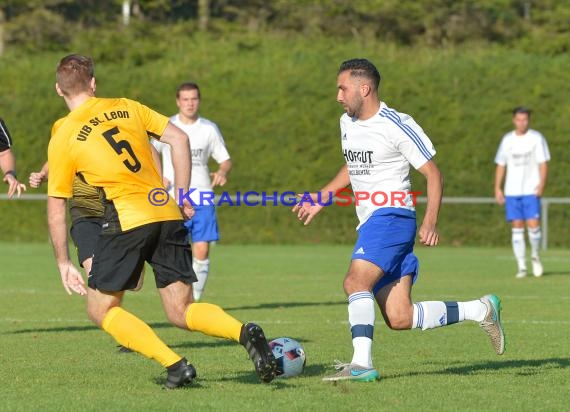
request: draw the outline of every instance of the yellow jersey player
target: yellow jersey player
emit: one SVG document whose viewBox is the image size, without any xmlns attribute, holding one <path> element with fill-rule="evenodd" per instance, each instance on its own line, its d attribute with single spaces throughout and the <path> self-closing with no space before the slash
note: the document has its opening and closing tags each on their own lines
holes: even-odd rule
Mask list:
<svg viewBox="0 0 570 412">
<path fill-rule="evenodd" d="M 120 307 L 124 291 L 135 287 L 145 260 L 153 267 L 156 284 L 168 319 L 178 327 L 240 342 L 246 348 L 262 381 L 269 382 L 275 377 L 276 363 L 261 328 L 253 323 L 243 324 L 215 305 L 204 303 L 193 303 L 191 285 L 196 279 L 192 267 L 192 255 L 187 243 L 182 213 L 190 218 L 193 210 L 186 201 L 180 209 L 174 199 L 169 199 L 160 207 L 149 202 L 149 193 L 162 186 L 160 175 L 153 163 L 148 137 L 156 138 L 170 145 L 176 176 L 175 187 L 187 190 L 190 178 L 189 145 L 187 136 L 164 116 L 135 101 L 123 98 L 103 99 L 94 97 L 96 87 L 92 59 L 79 55 L 68 55 L 59 62 L 56 73 L 56 91 L 65 101 L 71 113 L 56 122 L 48 150 L 50 177 L 48 181 L 48 225 L 63 285 L 67 292 L 87 295 L 87 311 L 91 320 L 116 339 L 118 343 L 157 361 L 167 369 L 166 388 L 174 388 L 190 384 L 196 376 L 195 368 L 166 345 L 144 321 Z M 67 246 L 65 200 L 73 195 L 73 179 L 79 174 L 90 186 L 101 187 L 105 206 L 104 222 L 95 249 L 87 288 L 79 272 L 70 261 Z"/>
<path fill-rule="evenodd" d="M 76 248 L 79 265 L 84 268 L 86 275 L 89 277 L 95 245 L 104 222 L 104 214 L 103 193 L 101 189 L 87 184 L 80 176 L 75 176 L 73 183 L 73 192 L 72 196 L 68 201 L 69 210 L 71 217 L 71 223 L 70 234 Z M 49 169 L 48 163 L 46 161 L 40 171 L 31 173 L 29 177 L 29 183 L 32 188 L 38 188 L 42 183 L 48 179 Z M 160 154 L 156 150 L 154 146 L 150 145 L 153 157 L 157 170 L 161 170 Z M 142 288 L 144 277 L 144 267 L 137 286 L 132 290 L 137 291 Z"/>
</svg>

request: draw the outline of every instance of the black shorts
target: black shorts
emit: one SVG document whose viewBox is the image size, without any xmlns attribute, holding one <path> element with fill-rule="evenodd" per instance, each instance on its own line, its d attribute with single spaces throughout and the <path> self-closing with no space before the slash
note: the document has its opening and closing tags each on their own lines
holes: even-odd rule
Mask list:
<svg viewBox="0 0 570 412">
<path fill-rule="evenodd" d="M 107 292 L 115 292 L 133 289 L 137 286 L 145 261 L 149 263 L 153 269 L 157 288 L 162 288 L 177 281 L 181 281 L 187 284 L 194 283 L 197 279 L 192 267 L 192 257 L 191 250 L 186 238 L 187 232 L 182 220 L 149 223 L 128 231 L 108 234 L 104 232 L 99 235 L 95 249 L 92 268 L 88 281 L 88 287 Z"/>
<path fill-rule="evenodd" d="M 103 218 L 85 217 L 73 221 L 70 231 L 70 234 L 76 248 L 79 263 L 83 268 L 83 262 L 87 259 L 93 257 L 95 246 L 101 232 L 103 222 Z"/>
</svg>

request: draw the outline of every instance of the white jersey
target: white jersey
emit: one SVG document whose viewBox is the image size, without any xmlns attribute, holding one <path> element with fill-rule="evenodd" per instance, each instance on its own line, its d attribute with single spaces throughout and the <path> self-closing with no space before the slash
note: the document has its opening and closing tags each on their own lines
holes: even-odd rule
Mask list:
<svg viewBox="0 0 570 412">
<path fill-rule="evenodd" d="M 200 200 L 200 192 L 212 192 L 210 173 L 208 166 L 208 161 L 211 156 L 216 162 L 221 163 L 231 158 L 227 150 L 221 133 L 216 124 L 204 118 L 200 117 L 192 124 L 188 125 L 181 122 L 178 114 L 169 118 L 172 123 L 181 129 L 188 135 L 190 141 L 192 160 L 190 189 L 196 189 L 190 196 L 192 200 L 198 204 Z M 169 145 L 152 139 L 152 142 L 158 152 L 162 154 L 162 162 L 163 176 L 174 184 L 174 170 Z M 174 197 L 174 190 L 172 186 L 169 189 L 170 194 Z"/>
<path fill-rule="evenodd" d="M 539 164 L 550 160 L 550 155 L 546 140 L 538 131 L 530 129 L 523 135 L 519 136 L 513 131 L 508 133 L 503 137 L 495 158 L 495 164 L 502 166 L 506 166 L 506 176 L 504 188 L 504 192 L 505 196 L 515 196 L 534 195 L 540 182 Z"/>
<path fill-rule="evenodd" d="M 345 113 L 340 120 L 341 138 L 343 154 L 346 162 L 353 192 L 368 192 L 370 196 L 369 200 L 360 201 L 356 208 L 356 212 L 360 222 L 359 227 L 378 209 L 385 207 L 400 207 L 411 211 L 415 211 L 412 195 L 406 195 L 403 206 L 398 202 L 392 202 L 390 198 L 392 193 L 411 192 L 410 165 L 418 169 L 431 159 L 436 153 L 434 146 L 422 129 L 409 115 L 395 111 L 382 102 L 377 114 L 366 120 L 353 119 Z M 384 192 L 388 197 L 388 202 L 381 206 L 382 198 L 378 197 L 374 203 L 371 195 L 376 192 Z"/>
</svg>

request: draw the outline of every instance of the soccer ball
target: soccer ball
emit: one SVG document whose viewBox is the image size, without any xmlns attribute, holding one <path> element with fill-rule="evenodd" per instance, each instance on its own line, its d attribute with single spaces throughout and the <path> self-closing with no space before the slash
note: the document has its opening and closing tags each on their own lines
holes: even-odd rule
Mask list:
<svg viewBox="0 0 570 412">
<path fill-rule="evenodd" d="M 306 355 L 300 343 L 293 339 L 285 337 L 283 337 L 272 340 L 269 345 L 277 362 L 277 369 L 276 376 L 285 378 L 292 377 L 299 375 L 303 372 L 304 367 L 306 363 Z"/>
</svg>

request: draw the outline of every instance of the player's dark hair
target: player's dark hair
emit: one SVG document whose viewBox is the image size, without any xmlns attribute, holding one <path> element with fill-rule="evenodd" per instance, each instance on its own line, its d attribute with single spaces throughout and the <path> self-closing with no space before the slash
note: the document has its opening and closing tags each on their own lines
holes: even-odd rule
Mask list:
<svg viewBox="0 0 570 412">
<path fill-rule="evenodd" d="M 62 58 L 59 63 L 56 70 L 56 80 L 60 89 L 65 96 L 75 95 L 89 90 L 91 81 L 94 76 L 94 65 L 93 61 L 90 57 L 77 54 L 72 54 Z"/>
<path fill-rule="evenodd" d="M 197 83 L 191 82 L 185 82 L 180 85 L 177 89 L 176 93 L 176 97 L 179 98 L 180 96 L 180 92 L 183 91 L 187 91 L 196 90 L 198 93 L 198 98 L 202 98 L 201 97 L 200 89 Z"/>
<path fill-rule="evenodd" d="M 513 117 L 517 115 L 518 114 L 526 114 L 530 119 L 531 114 L 531 110 L 527 107 L 523 106 L 518 106 L 513 109 L 512 112 Z"/>
<path fill-rule="evenodd" d="M 343 62 L 340 66 L 338 73 L 339 74 L 346 71 L 350 71 L 351 76 L 356 77 L 363 77 L 371 81 L 374 90 L 378 90 L 379 85 L 381 80 L 381 76 L 379 72 L 373 63 L 366 59 L 359 58 L 355 58 Z"/>
</svg>

